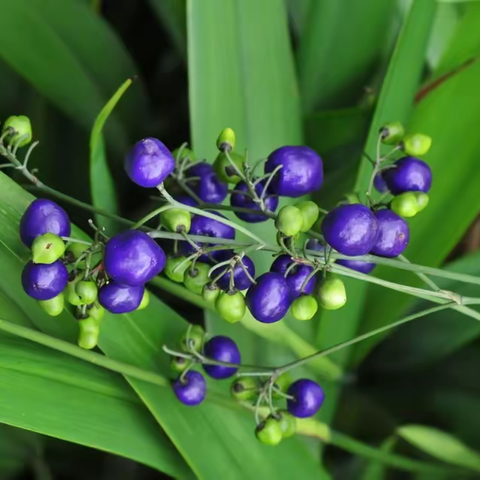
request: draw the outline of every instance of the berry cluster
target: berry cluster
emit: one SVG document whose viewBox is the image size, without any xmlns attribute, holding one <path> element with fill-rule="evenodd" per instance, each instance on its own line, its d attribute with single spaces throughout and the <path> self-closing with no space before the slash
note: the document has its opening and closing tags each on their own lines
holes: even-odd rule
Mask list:
<svg viewBox="0 0 480 480">
<path fill-rule="evenodd" d="M 214 336 L 207 341 L 203 327 L 191 325 L 179 341 L 179 352 L 165 347 L 164 350 L 172 356 L 171 369 L 180 375 L 172 382 L 173 390 L 179 401 L 188 406 L 199 405 L 206 397 L 207 386 L 204 376 L 193 368 L 200 365 L 208 376 L 216 380 L 222 380 L 238 375 L 231 385 L 231 394 L 239 402 L 254 409 L 257 425 L 255 432 L 259 441 L 269 445 L 277 445 L 281 440 L 292 436 L 296 430 L 296 418 L 306 418 L 315 415 L 322 405 L 325 397 L 322 387 L 312 380 L 304 379 L 293 381 L 288 373 L 274 370 L 263 375 L 269 378 L 265 381 L 259 381 L 258 371 L 251 375 L 239 372 L 241 365 L 241 355 L 236 344 L 231 338 L 224 336 Z M 264 403 L 268 406 L 270 413 L 261 415 L 261 408 Z M 276 404 L 280 402 L 286 402 L 286 408 L 278 408 Z M 261 422 L 259 417 L 265 417 Z"/>
</svg>

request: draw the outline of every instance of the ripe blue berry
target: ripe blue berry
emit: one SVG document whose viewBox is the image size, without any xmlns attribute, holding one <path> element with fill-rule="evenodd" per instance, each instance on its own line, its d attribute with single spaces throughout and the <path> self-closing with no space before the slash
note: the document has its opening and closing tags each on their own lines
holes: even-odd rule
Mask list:
<svg viewBox="0 0 480 480">
<path fill-rule="evenodd" d="M 25 292 L 31 297 L 37 300 L 49 300 L 60 294 L 66 288 L 68 281 L 68 272 L 65 266 L 61 261 L 58 260 L 51 264 L 35 264 L 32 262 L 27 263 L 22 273 L 22 285 Z"/>
<path fill-rule="evenodd" d="M 173 390 L 177 398 L 184 404 L 188 406 L 194 406 L 200 404 L 205 399 L 206 393 L 206 383 L 202 374 L 195 371 L 188 371 L 182 380 L 180 377 L 173 382 Z"/>
<path fill-rule="evenodd" d="M 377 241 L 371 251 L 373 254 L 388 257 L 395 257 L 401 254 L 407 246 L 409 241 L 409 228 L 407 222 L 394 212 L 388 209 L 384 209 L 375 212 L 374 214 L 378 221 L 379 225 L 379 235 Z"/>
<path fill-rule="evenodd" d="M 120 284 L 135 286 L 142 285 L 149 281 L 161 272 L 165 266 L 166 258 L 162 248 L 144 232 L 136 230 L 129 230 L 112 237 L 106 244 L 104 256 L 104 263 L 105 269 L 109 277 Z"/>
<path fill-rule="evenodd" d="M 109 283 L 100 288 L 98 295 L 98 301 L 105 309 L 113 313 L 118 314 L 131 312 L 135 310 L 140 306 L 144 293 L 144 289 L 143 285 L 137 286 L 121 285 L 111 280 Z"/>
<path fill-rule="evenodd" d="M 234 287 L 238 290 L 244 290 L 249 288 L 252 284 L 251 280 L 249 279 L 241 265 L 237 264 L 233 270 Z M 249 257 L 245 255 L 241 261 L 251 277 L 255 278 L 255 266 L 253 261 Z M 217 282 L 220 287 L 224 290 L 230 290 L 230 280 L 231 274 L 228 270 Z M 229 259 L 228 258 L 222 258 L 225 260 Z"/>
<path fill-rule="evenodd" d="M 426 193 L 430 190 L 432 182 L 432 173 L 428 164 L 421 160 L 412 156 L 408 156 L 402 158 L 394 163 L 395 168 L 391 168 L 385 171 L 384 176 L 389 189 L 393 195 L 398 195 L 405 192 L 416 191 L 420 191 Z"/>
<path fill-rule="evenodd" d="M 31 247 L 32 243 L 37 237 L 47 233 L 51 233 L 60 236 L 70 236 L 71 228 L 69 218 L 65 210 L 54 202 L 46 199 L 35 199 L 29 206 L 22 216 L 20 223 L 20 236 L 22 241 L 27 247 Z"/>
<path fill-rule="evenodd" d="M 286 279 L 280 274 L 273 272 L 269 272 L 262 275 L 256 279 L 257 284 L 250 287 L 247 293 L 246 298 L 247 305 L 254 318 L 263 323 L 273 323 L 282 319 L 287 313 L 291 303 L 290 296 L 290 289 Z"/>
<path fill-rule="evenodd" d="M 265 165 L 265 173 L 271 173 L 277 166 L 282 165 L 281 170 L 275 174 L 275 176 L 270 185 L 270 191 L 278 195 L 292 197 L 298 197 L 310 193 L 319 189 L 323 182 L 323 164 L 319 155 L 307 146 L 285 146 L 276 150 L 270 154 Z"/>
<path fill-rule="evenodd" d="M 155 187 L 162 183 L 173 171 L 175 167 L 175 161 L 171 153 L 165 145 L 157 139 L 153 138 L 145 138 L 134 145 L 126 156 L 124 164 L 125 170 L 131 180 L 140 186 L 147 188 Z"/>
<path fill-rule="evenodd" d="M 362 273 L 367 274 L 371 272 L 375 268 L 376 264 L 359 260 L 346 260 L 342 259 L 335 262 L 340 265 Z"/>
<path fill-rule="evenodd" d="M 378 192 L 383 193 L 384 193 L 389 190 L 388 186 L 385 180 L 384 175 L 386 171 L 381 172 L 377 173 L 374 178 L 374 186 Z"/>
<path fill-rule="evenodd" d="M 325 247 L 324 246 L 319 240 L 315 238 L 312 238 L 308 240 L 306 247 L 309 250 L 311 250 L 323 252 Z"/>
<path fill-rule="evenodd" d="M 228 193 L 228 185 L 220 181 L 210 164 L 206 162 L 200 162 L 187 169 L 186 174 L 187 177 L 200 177 L 199 180 L 189 181 L 188 185 L 201 200 L 208 203 L 221 203 L 226 197 Z"/>
<path fill-rule="evenodd" d="M 254 202 L 252 198 L 246 194 L 248 191 L 247 185 L 243 180 L 234 187 L 235 192 L 231 194 L 230 201 L 230 205 L 233 207 L 246 208 L 260 211 L 260 208 L 258 204 Z M 259 223 L 269 219 L 265 215 L 240 212 L 234 212 L 237 217 L 246 222 L 251 223 Z M 267 193 L 264 197 L 264 203 L 267 210 L 274 213 L 278 206 L 278 197 Z M 266 180 L 264 180 L 255 184 L 255 190 L 259 198 L 262 194 Z M 245 194 L 237 193 L 236 192 L 245 192 Z"/>
<path fill-rule="evenodd" d="M 287 410 L 292 415 L 299 418 L 305 418 L 310 417 L 316 414 L 322 405 L 325 397 L 322 387 L 312 380 L 306 379 L 300 379 L 291 384 L 287 391 L 287 394 L 295 398 L 287 400 Z"/>
<path fill-rule="evenodd" d="M 339 205 L 327 214 L 322 223 L 322 231 L 326 240 L 329 245 L 342 254 L 352 256 L 357 256 L 367 254 L 375 244 L 378 236 L 378 222 L 375 216 L 365 205 L 359 204 Z"/>
<path fill-rule="evenodd" d="M 308 295 L 312 293 L 316 285 L 317 280 L 316 280 L 315 276 L 309 279 L 302 291 L 302 286 L 307 278 L 313 270 L 311 266 L 299 264 L 296 264 L 289 272 L 286 278 L 290 293 L 290 300 L 292 301 L 299 297 L 302 293 Z M 285 273 L 293 261 L 289 255 L 281 255 L 273 262 L 270 271 L 278 273 L 284 276 Z"/>
<path fill-rule="evenodd" d="M 224 336 L 215 336 L 208 341 L 204 346 L 204 355 L 209 358 L 218 361 L 240 364 L 241 360 L 241 355 L 235 342 L 231 338 Z M 235 374 L 238 369 L 233 367 L 218 365 L 214 365 L 204 364 L 203 367 L 206 373 L 211 377 L 215 379 L 223 379 L 228 378 Z"/>
</svg>

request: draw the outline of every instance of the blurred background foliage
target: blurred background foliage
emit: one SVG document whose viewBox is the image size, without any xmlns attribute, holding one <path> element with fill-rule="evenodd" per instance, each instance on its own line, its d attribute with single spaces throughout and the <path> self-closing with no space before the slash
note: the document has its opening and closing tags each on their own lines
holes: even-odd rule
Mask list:
<svg viewBox="0 0 480 480">
<path fill-rule="evenodd" d="M 172 149 L 189 140 L 199 157 L 214 160 L 216 135 L 226 125 L 235 129 L 240 147 L 256 160 L 281 145 L 305 143 L 319 152 L 325 161 L 326 182 L 316 201 L 329 209 L 351 190 L 363 195 L 371 168 L 361 152 L 372 152 L 380 125 L 398 119 L 410 129 L 431 135 L 435 142 L 427 158 L 435 176 L 428 209 L 411 222 L 412 240 L 406 254 L 413 262 L 480 276 L 479 170 L 478 166 L 480 111 L 480 1 L 470 0 L 0 0 L 0 118 L 23 113 L 32 119 L 34 137 L 41 142 L 30 163 L 45 183 L 73 197 L 115 210 L 126 218 L 137 218 L 157 204 L 145 192 L 126 180 L 121 164 L 126 148 L 141 137 L 156 136 Z M 69 479 L 232 478 L 293 478 L 293 474 L 303 478 L 380 480 L 464 478 L 458 473 L 410 473 L 389 468 L 357 449 L 358 456 L 314 440 L 295 439 L 275 450 L 255 444 L 252 419 L 216 405 L 203 406 L 193 413 L 178 406 L 168 390 L 129 380 L 2 333 L 0 349 L 0 479 Z M 351 372 L 341 386 L 323 382 L 329 395 L 319 419 L 371 447 L 379 461 L 390 451 L 429 461 L 434 457 L 479 472 L 480 428 L 479 403 L 480 323 L 455 311 L 445 310 L 331 356 L 333 360 Z M 213 313 L 205 312 L 164 290 L 156 290 L 160 299 L 147 313 L 118 321 L 107 319 L 100 346 L 107 355 L 147 368 L 168 371 L 158 358 L 159 346 L 184 328 L 178 313 L 190 322 L 206 322 L 212 332 L 229 332 L 240 344 L 244 360 L 278 365 L 305 351 L 306 342 L 314 349 L 326 348 L 427 306 L 406 296 L 352 280 L 346 282 L 349 300 L 344 310 L 320 313 L 306 326 L 286 321 L 291 330 L 273 329 L 268 331 L 221 324 Z M 12 226 L 30 198 L 2 175 L 0 184 L 1 259 L 0 298 L 3 318 L 71 341 L 76 325 L 68 318 L 63 326 L 41 316 L 37 307 L 24 298 L 18 284 L 19 261 L 24 255 Z M 129 77 L 134 81 L 110 117 L 94 149 L 90 143 L 90 129 L 103 106 Z M 414 285 L 421 281 L 406 272 L 379 267 L 375 275 Z M 446 432 L 470 447 L 457 450 L 436 431 L 417 431 L 411 424 L 425 425 Z M 475 297 L 476 287 L 442 280 L 439 287 Z M 69 206 L 74 223 L 86 228 L 89 213 Z M 12 177 L 35 195 L 34 189 L 13 173 Z"/>
</svg>

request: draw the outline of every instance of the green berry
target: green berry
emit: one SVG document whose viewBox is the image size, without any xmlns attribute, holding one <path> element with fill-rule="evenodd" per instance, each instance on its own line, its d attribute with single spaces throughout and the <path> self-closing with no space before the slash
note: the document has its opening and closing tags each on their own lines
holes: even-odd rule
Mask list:
<svg viewBox="0 0 480 480">
<path fill-rule="evenodd" d="M 383 126 L 380 130 L 381 139 L 382 143 L 389 145 L 396 145 L 404 138 L 405 132 L 403 125 L 399 122 L 393 122 L 387 124 Z"/>
<path fill-rule="evenodd" d="M 230 323 L 235 323 L 239 321 L 244 317 L 246 310 L 246 304 L 244 295 L 240 292 L 235 290 L 234 291 L 222 292 L 219 296 L 215 304 L 216 310 L 223 319 Z"/>
<path fill-rule="evenodd" d="M 417 198 L 414 192 L 405 192 L 395 197 L 392 201 L 390 205 L 391 210 L 401 216 L 407 218 L 414 217 L 418 213 L 419 209 Z"/>
<path fill-rule="evenodd" d="M 150 295 L 147 289 L 145 289 L 144 292 L 141 302 L 137 310 L 142 310 L 146 308 L 149 304 L 150 300 Z"/>
<path fill-rule="evenodd" d="M 256 429 L 255 433 L 258 440 L 262 443 L 268 445 L 278 445 L 281 441 L 283 437 L 282 430 L 279 422 L 273 417 L 269 417 L 259 424 Z"/>
<path fill-rule="evenodd" d="M 81 280 L 75 284 L 75 292 L 81 301 L 80 305 L 87 305 L 93 303 L 97 299 L 98 293 L 98 288 L 95 282 L 85 280 Z"/>
<path fill-rule="evenodd" d="M 194 267 L 186 271 L 184 277 L 184 284 L 187 289 L 201 296 L 203 288 L 209 281 L 209 277 L 208 275 L 210 268 L 208 264 L 197 262 Z"/>
<path fill-rule="evenodd" d="M 100 329 L 97 321 L 91 317 L 84 318 L 78 321 L 80 330 L 78 340 L 78 345 L 82 348 L 89 350 L 94 348 L 97 344 Z"/>
<path fill-rule="evenodd" d="M 311 201 L 303 201 L 296 204 L 295 206 L 299 209 L 302 216 L 302 226 L 300 230 L 302 232 L 306 232 L 310 230 L 318 219 L 320 211 L 318 205 Z"/>
<path fill-rule="evenodd" d="M 429 195 L 423 192 L 413 192 L 416 198 L 418 207 L 418 212 L 420 212 L 424 209 L 425 209 L 429 202 Z"/>
<path fill-rule="evenodd" d="M 244 166 L 245 160 L 243 156 L 237 153 L 233 152 L 229 153 L 230 158 L 236 166 L 237 168 L 236 170 L 232 165 L 228 158 L 226 153 L 221 152 L 214 161 L 213 166 L 215 172 L 220 180 L 226 183 L 237 184 L 241 179 L 237 172 L 237 169 L 242 173 L 244 172 Z"/>
<path fill-rule="evenodd" d="M 331 310 L 335 310 L 340 308 L 345 305 L 347 299 L 346 296 L 346 292 L 344 283 L 339 278 L 333 277 L 325 280 L 321 285 L 319 291 L 319 296 L 320 304 L 324 309 Z"/>
<path fill-rule="evenodd" d="M 236 141 L 235 132 L 230 128 L 226 128 L 221 131 L 216 143 L 217 147 L 221 152 L 226 151 L 231 151 L 235 149 L 235 145 Z"/>
<path fill-rule="evenodd" d="M 67 253 L 71 254 L 72 260 L 76 260 L 81 257 L 84 253 L 89 247 L 88 245 L 82 244 L 75 242 L 71 242 L 67 245 L 66 249 Z"/>
<path fill-rule="evenodd" d="M 171 369 L 175 372 L 182 373 L 188 366 L 190 362 L 189 360 L 183 357 L 175 356 L 174 355 L 171 359 L 171 364 L 170 362 Z"/>
<path fill-rule="evenodd" d="M 311 295 L 304 295 L 299 297 L 292 303 L 291 310 L 292 315 L 298 320 L 304 321 L 312 319 L 318 309 L 318 304 L 316 299 Z"/>
<path fill-rule="evenodd" d="M 67 302 L 74 306 L 79 306 L 83 304 L 79 296 L 76 292 L 76 284 L 84 277 L 83 273 L 80 273 L 75 276 L 73 272 L 69 275 L 74 277 L 70 278 L 65 291 L 66 297 Z"/>
<path fill-rule="evenodd" d="M 162 213 L 160 217 L 160 221 L 162 225 L 170 231 L 179 233 L 183 232 L 188 233 L 190 229 L 191 223 L 191 217 L 190 213 L 184 210 L 177 208 L 172 208 Z"/>
<path fill-rule="evenodd" d="M 65 242 L 55 234 L 49 233 L 36 237 L 32 244 L 32 259 L 35 264 L 52 264 L 64 255 L 65 249 Z"/>
<path fill-rule="evenodd" d="M 278 421 L 281 429 L 283 438 L 288 438 L 294 435 L 296 431 L 296 418 L 285 410 L 279 410 L 276 415 Z"/>
<path fill-rule="evenodd" d="M 53 317 L 60 315 L 64 309 L 65 299 L 63 292 L 51 299 L 38 301 L 39 306 L 49 315 Z"/>
<path fill-rule="evenodd" d="M 30 119 L 25 116 L 22 115 L 18 116 L 11 116 L 4 122 L 2 133 L 5 133 L 8 128 L 14 128 L 14 133 L 6 137 L 9 143 L 13 145 L 18 145 L 18 147 L 23 147 L 27 145 L 31 142 L 32 138 L 32 129 Z M 25 137 L 20 141 L 19 143 L 19 139 L 23 137 Z"/>
<path fill-rule="evenodd" d="M 290 205 L 282 207 L 275 220 L 275 225 L 278 231 L 284 234 L 285 236 L 290 237 L 297 235 L 301 230 L 303 223 L 303 218 L 300 210 L 295 206 Z"/>
<path fill-rule="evenodd" d="M 180 153 L 180 147 L 172 151 L 172 155 L 176 161 L 176 162 L 181 163 L 184 159 L 188 159 L 191 163 L 195 161 L 195 156 L 194 152 L 190 149 L 186 147 L 182 148 Z"/>
<path fill-rule="evenodd" d="M 291 377 L 290 373 L 286 372 L 285 372 L 276 379 L 274 385 L 276 387 L 282 392 L 284 393 L 286 392 L 293 381 L 292 377 Z M 273 389 L 273 394 L 274 398 L 283 398 L 279 393 L 274 390 Z"/>
<path fill-rule="evenodd" d="M 184 262 L 186 258 L 185 256 L 169 256 L 167 258 L 164 270 L 165 275 L 171 280 L 178 283 L 183 283 L 186 270 L 190 267 L 192 261 Z M 183 265 L 179 266 L 184 261 Z"/>
<path fill-rule="evenodd" d="M 202 296 L 204 300 L 210 303 L 214 303 L 217 299 L 221 293 L 221 289 L 215 284 L 209 283 L 204 286 L 202 293 Z"/>
<path fill-rule="evenodd" d="M 205 332 L 202 326 L 198 325 L 191 325 L 182 336 L 180 339 L 180 349 L 185 352 L 190 352 L 192 349 L 196 351 L 201 351 L 202 349 L 205 338 Z"/>
<path fill-rule="evenodd" d="M 104 307 L 100 305 L 98 301 L 95 301 L 95 302 L 87 306 L 87 310 L 88 316 L 92 318 L 98 323 L 102 320 L 104 316 L 106 311 Z"/>
<path fill-rule="evenodd" d="M 231 387 L 231 393 L 234 398 L 239 401 L 248 401 L 253 399 L 257 397 L 259 386 L 258 381 L 253 377 L 248 376 L 239 378 L 232 382 Z"/>
<path fill-rule="evenodd" d="M 403 142 L 403 150 L 409 155 L 418 156 L 426 154 L 429 150 L 431 146 L 432 142 L 432 138 L 430 136 L 423 134 L 418 133 L 414 134 L 408 134 L 404 137 Z"/>
</svg>

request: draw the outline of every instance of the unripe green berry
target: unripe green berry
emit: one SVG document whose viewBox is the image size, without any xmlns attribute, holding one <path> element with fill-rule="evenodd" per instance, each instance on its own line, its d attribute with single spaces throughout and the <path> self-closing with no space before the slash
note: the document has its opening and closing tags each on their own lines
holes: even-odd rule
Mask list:
<svg viewBox="0 0 480 480">
<path fill-rule="evenodd" d="M 97 344 L 100 331 L 100 329 L 97 321 L 91 317 L 84 318 L 78 321 L 80 330 L 78 340 L 78 345 L 82 348 L 89 350 L 94 348 Z"/>
<path fill-rule="evenodd" d="M 415 134 L 408 134 L 404 137 L 403 142 L 403 149 L 408 155 L 419 156 L 427 153 L 431 146 L 432 142 L 432 138 L 430 136 L 423 134 L 417 133 Z"/>
<path fill-rule="evenodd" d="M 55 234 L 49 233 L 36 237 L 32 244 L 32 259 L 34 263 L 41 264 L 52 264 L 64 255 L 65 249 L 65 242 Z"/>
<path fill-rule="evenodd" d="M 65 299 L 63 292 L 51 299 L 38 301 L 39 306 L 50 316 L 54 317 L 60 315 L 64 309 Z"/>
<path fill-rule="evenodd" d="M 383 126 L 380 130 L 381 139 L 382 143 L 389 145 L 397 145 L 401 141 L 405 134 L 404 126 L 399 122 L 393 122 L 387 124 Z"/>
<path fill-rule="evenodd" d="M 184 279 L 184 284 L 187 289 L 201 296 L 204 287 L 210 280 L 208 275 L 210 268 L 208 264 L 197 262 L 194 267 L 189 269 L 185 272 Z"/>
<path fill-rule="evenodd" d="M 228 292 L 222 292 L 219 296 L 215 304 L 216 310 L 222 318 L 230 323 L 235 323 L 239 321 L 244 317 L 246 310 L 246 304 L 244 295 L 240 292 L 235 290 Z"/>
<path fill-rule="evenodd" d="M 233 162 L 236 165 L 237 169 L 235 169 L 229 160 L 226 153 L 222 152 L 218 154 L 218 155 L 213 164 L 214 170 L 220 180 L 225 183 L 237 184 L 242 178 L 238 175 L 237 168 L 242 174 L 244 171 L 244 166 L 245 160 L 243 156 L 237 153 L 233 152 L 229 152 L 228 154 L 230 158 Z"/>
<path fill-rule="evenodd" d="M 291 237 L 297 235 L 301 230 L 303 224 L 303 220 L 302 215 L 300 211 L 296 206 L 289 205 L 283 207 L 279 212 L 275 220 L 275 225 L 277 229 L 287 237 Z"/>
<path fill-rule="evenodd" d="M 294 300 L 291 307 L 291 312 L 294 317 L 298 320 L 304 321 L 309 320 L 313 318 L 318 309 L 318 304 L 316 299 L 311 295 L 303 295 Z"/>
<path fill-rule="evenodd" d="M 172 151 L 172 155 L 176 161 L 177 162 L 181 163 L 184 159 L 188 159 L 191 163 L 195 161 L 195 156 L 194 152 L 190 149 L 186 147 L 182 148 L 180 153 L 180 147 Z"/>
<path fill-rule="evenodd" d="M 253 399 L 257 397 L 259 386 L 258 381 L 253 377 L 248 376 L 239 378 L 232 382 L 230 390 L 232 395 L 236 400 L 241 401 L 248 401 Z"/>
<path fill-rule="evenodd" d="M 401 216 L 406 218 L 413 217 L 418 213 L 419 209 L 417 198 L 414 192 L 406 192 L 394 197 L 390 205 L 391 210 Z"/>
<path fill-rule="evenodd" d="M 79 296 L 76 292 L 76 284 L 83 278 L 83 274 L 80 273 L 74 276 L 73 272 L 69 275 L 74 277 L 70 278 L 65 291 L 66 299 L 67 302 L 74 306 L 79 306 L 83 304 Z"/>
<path fill-rule="evenodd" d="M 87 306 L 87 312 L 88 316 L 92 318 L 98 323 L 102 320 L 104 316 L 106 311 L 104 307 L 100 305 L 98 301 L 95 301 L 95 302 Z"/>
<path fill-rule="evenodd" d="M 84 253 L 89 247 L 88 245 L 83 244 L 75 242 L 71 242 L 66 246 L 66 251 L 71 254 L 72 258 L 72 260 L 76 260 L 81 257 Z"/>
<path fill-rule="evenodd" d="M 8 128 L 13 128 L 15 132 L 11 135 L 7 135 L 7 141 L 14 146 L 23 147 L 27 145 L 31 142 L 32 138 L 32 129 L 30 119 L 25 116 L 21 115 L 19 116 L 11 116 L 4 122 L 2 133 L 6 132 Z M 23 137 L 25 137 L 20 141 L 19 143 L 19 139 Z"/>
<path fill-rule="evenodd" d="M 429 195 L 423 192 L 413 192 L 416 198 L 418 207 L 418 212 L 420 212 L 424 209 L 425 209 L 429 202 Z"/>
<path fill-rule="evenodd" d="M 204 286 L 202 293 L 202 296 L 204 300 L 210 303 L 215 303 L 221 292 L 221 290 L 218 286 L 218 285 L 211 283 L 209 283 Z"/>
<path fill-rule="evenodd" d="M 183 283 L 186 270 L 190 267 L 191 261 L 186 262 L 178 268 L 176 268 L 186 260 L 186 256 L 169 256 L 167 258 L 164 270 L 165 275 L 171 280 L 178 283 Z"/>
<path fill-rule="evenodd" d="M 274 446 L 279 444 L 283 438 L 282 430 L 278 421 L 273 417 L 269 417 L 259 424 L 256 429 L 255 433 L 257 438 L 261 443 Z"/>
<path fill-rule="evenodd" d="M 286 392 L 293 381 L 293 379 L 290 374 L 289 372 L 286 372 L 281 375 L 275 380 L 274 386 L 282 392 L 284 393 Z M 274 389 L 273 392 L 273 397 L 277 399 L 281 399 L 284 398 L 281 394 Z"/>
<path fill-rule="evenodd" d="M 202 326 L 198 325 L 191 325 L 180 338 L 180 349 L 185 352 L 191 352 L 192 349 L 198 352 L 202 350 L 205 337 L 205 332 Z"/>
<path fill-rule="evenodd" d="M 302 232 L 308 232 L 313 226 L 318 219 L 320 211 L 318 205 L 311 201 L 303 201 L 294 205 L 300 210 L 302 217 L 302 226 L 300 230 Z"/>
<path fill-rule="evenodd" d="M 319 291 L 319 295 L 320 305 L 324 308 L 328 310 L 335 310 L 340 308 L 345 305 L 347 299 L 346 296 L 346 292 L 344 283 L 338 278 L 333 277 L 328 279 L 324 280 L 320 287 Z"/>
<path fill-rule="evenodd" d="M 282 436 L 284 439 L 293 436 L 296 432 L 296 418 L 285 410 L 279 410 L 276 415 L 278 421 L 282 432 Z"/>
<path fill-rule="evenodd" d="M 170 362 L 171 369 L 175 372 L 182 373 L 188 366 L 190 362 L 189 360 L 183 357 L 175 356 L 174 355 L 171 359 L 171 364 Z"/>
<path fill-rule="evenodd" d="M 146 289 L 145 288 L 144 293 L 141 302 L 137 310 L 142 310 L 146 308 L 149 304 L 150 300 L 150 295 L 148 290 Z"/>
<path fill-rule="evenodd" d="M 162 225 L 170 231 L 179 233 L 183 232 L 188 233 L 190 229 L 191 223 L 191 216 L 189 212 L 182 209 L 177 208 L 173 208 L 161 213 L 160 221 Z"/>
<path fill-rule="evenodd" d="M 221 131 L 216 143 L 217 147 L 221 152 L 226 151 L 231 151 L 235 149 L 236 139 L 235 132 L 230 128 L 226 128 Z"/>
<path fill-rule="evenodd" d="M 90 281 L 82 280 L 75 284 L 75 292 L 81 301 L 80 305 L 87 305 L 93 303 L 97 299 L 98 293 L 98 288 L 94 281 Z"/>
</svg>

